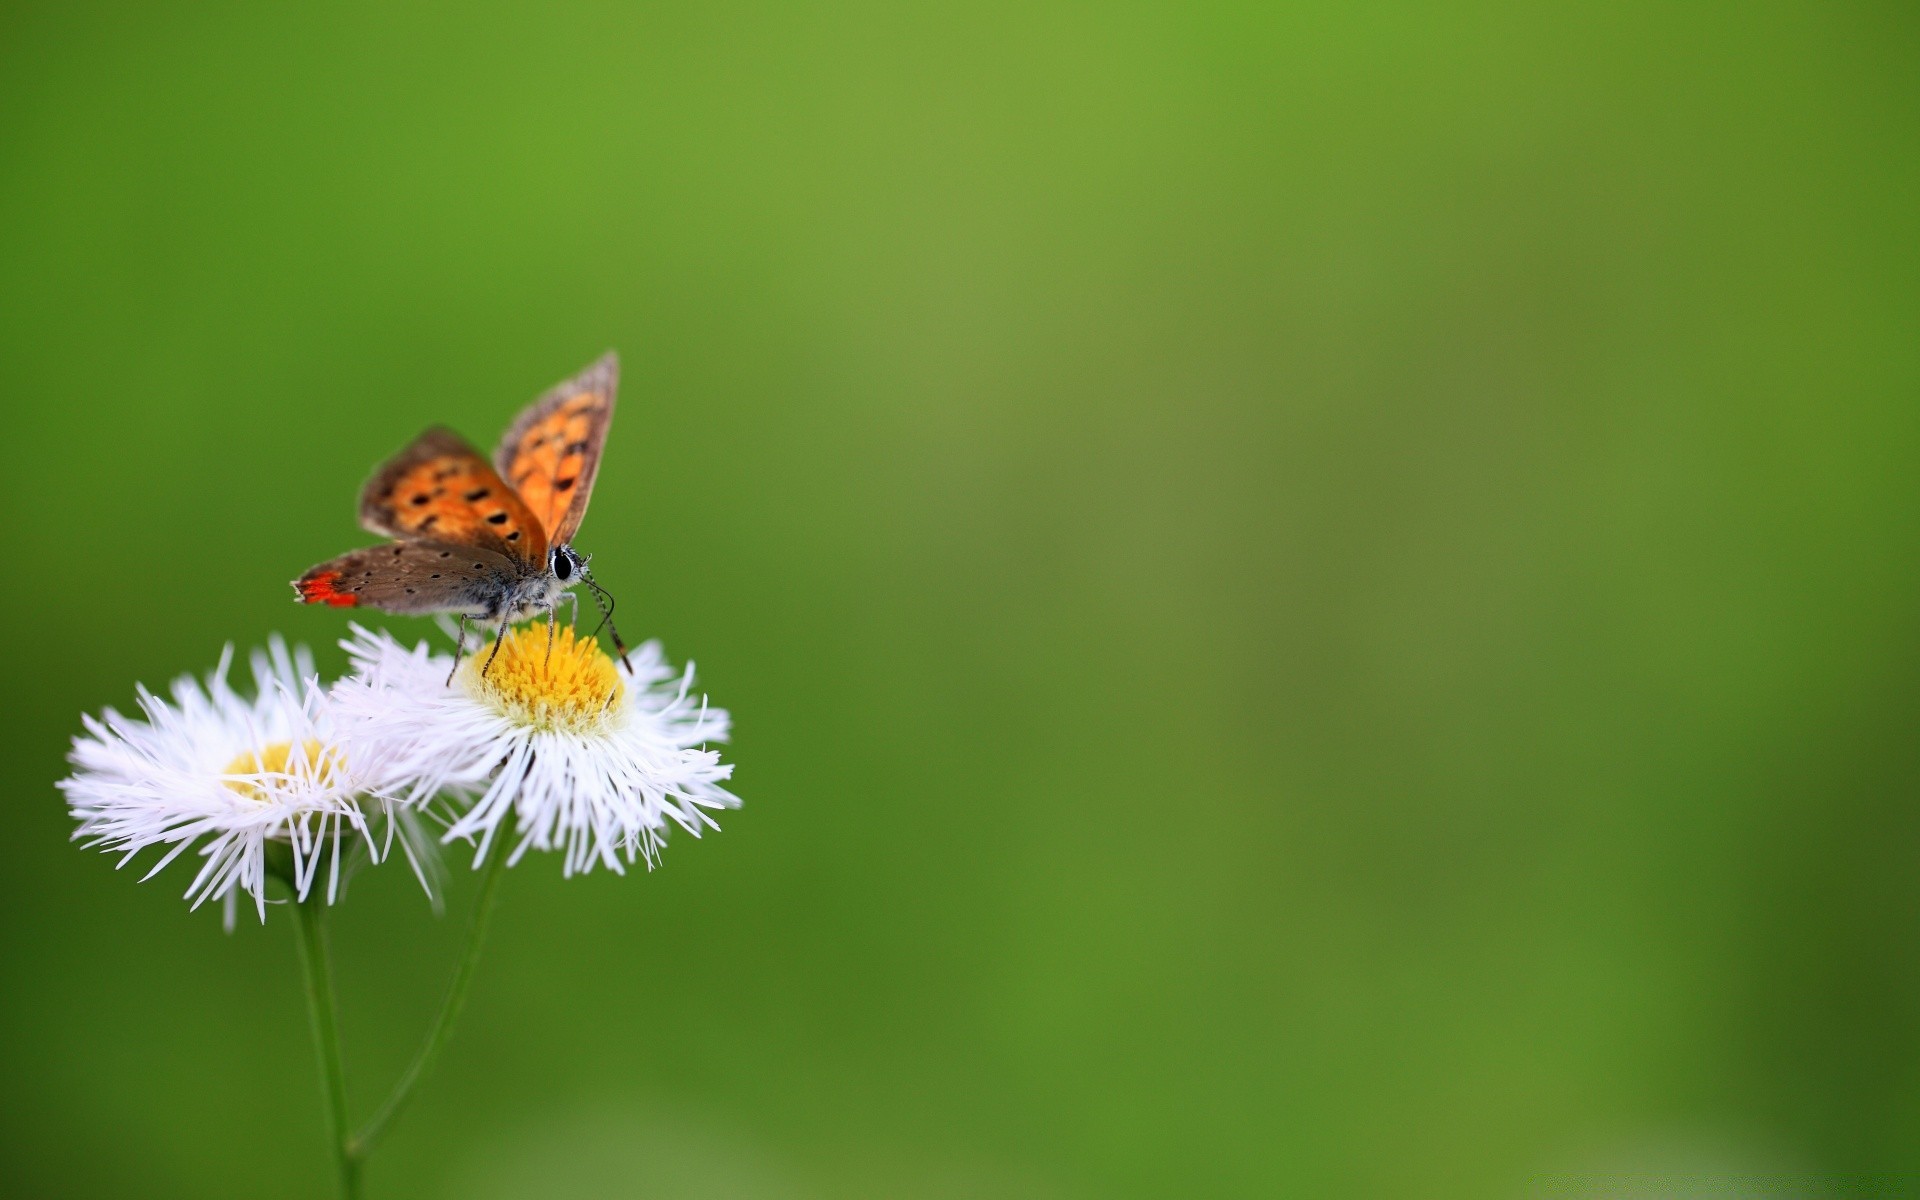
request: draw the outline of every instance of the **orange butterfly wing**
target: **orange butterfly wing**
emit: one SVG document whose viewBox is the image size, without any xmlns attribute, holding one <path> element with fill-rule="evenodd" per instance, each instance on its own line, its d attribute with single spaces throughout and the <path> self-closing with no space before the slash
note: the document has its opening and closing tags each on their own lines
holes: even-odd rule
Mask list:
<svg viewBox="0 0 1920 1200">
<path fill-rule="evenodd" d="M 522 412 L 508 429 L 495 453 L 494 466 L 518 493 L 541 524 L 550 545 L 569 543 L 584 518 L 614 407 L 618 378 L 618 356 L 610 352 L 576 377 L 553 388 Z"/>
<path fill-rule="evenodd" d="M 457 546 L 470 546 L 500 554 L 526 570 L 545 570 L 548 546 L 545 525 L 472 447 L 450 430 L 433 427 L 383 465 L 361 492 L 360 523 L 371 532 L 402 540 L 427 540 Z"/>
</svg>

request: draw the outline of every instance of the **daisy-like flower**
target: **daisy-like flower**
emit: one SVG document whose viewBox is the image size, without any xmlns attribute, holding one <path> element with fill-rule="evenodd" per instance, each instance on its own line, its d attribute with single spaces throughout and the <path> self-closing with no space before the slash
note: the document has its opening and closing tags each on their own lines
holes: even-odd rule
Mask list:
<svg viewBox="0 0 1920 1200">
<path fill-rule="evenodd" d="M 594 640 L 576 637 L 572 628 L 536 624 L 507 632 L 496 653 L 483 646 L 453 670 L 452 659 L 421 644 L 407 650 L 388 635 L 356 627 L 345 645 L 357 669 L 334 689 L 334 704 L 355 757 L 382 791 L 418 804 L 443 791 L 476 797 L 464 812 L 452 815 L 446 839 L 478 839 L 477 864 L 505 825 L 510 827 L 510 866 L 530 849 L 562 852 L 564 874 L 589 871 L 598 863 L 619 872 L 640 857 L 652 868 L 672 824 L 695 836 L 717 826 L 707 811 L 739 807 L 740 801 L 721 785 L 733 772 L 707 744 L 727 739 L 729 716 L 690 694 L 694 670 L 669 667 L 658 642 L 649 642 L 629 653 L 630 670 L 616 666 Z"/>
<path fill-rule="evenodd" d="M 306 899 L 327 859 L 329 903 L 339 891 L 341 846 L 358 835 L 378 859 L 358 788 L 334 731 L 327 695 L 318 685 L 309 653 L 277 639 L 250 656 L 256 688 L 252 698 L 243 698 L 227 682 L 233 649 L 229 646 L 204 685 L 187 675 L 174 682 L 170 701 L 139 688 L 140 718 L 130 718 L 108 708 L 99 718 L 84 716 L 85 734 L 75 737 L 69 758 L 76 770 L 59 784 L 79 825 L 74 838 L 122 855 L 121 866 L 148 847 L 166 847 L 148 879 L 194 845 L 205 861 L 185 892 L 194 909 L 211 898 L 222 901 L 230 928 L 239 894 L 251 895 L 264 922 L 269 854 L 280 859 L 299 898 Z M 413 858 L 420 839 L 408 820 L 390 822 Z"/>
</svg>

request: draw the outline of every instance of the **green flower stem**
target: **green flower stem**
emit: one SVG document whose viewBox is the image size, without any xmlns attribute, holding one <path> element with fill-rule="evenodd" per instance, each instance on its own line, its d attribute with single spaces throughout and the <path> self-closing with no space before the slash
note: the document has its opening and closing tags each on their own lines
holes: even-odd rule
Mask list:
<svg viewBox="0 0 1920 1200">
<path fill-rule="evenodd" d="M 385 1103 L 351 1140 L 342 1144 L 343 1160 L 362 1161 L 402 1111 L 450 1039 L 453 1026 L 462 1009 L 478 961 L 497 887 L 508 856 L 505 845 L 495 845 L 482 869 L 482 877 L 467 942 L 438 1015 L 421 1048 Z"/>
<path fill-rule="evenodd" d="M 356 1200 L 360 1193 L 360 1158 L 348 1140 L 346 1088 L 326 938 L 324 895 L 316 888 L 307 900 L 297 903 L 300 951 L 313 1030 L 327 1097 L 330 1129 L 337 1157 L 342 1195 L 348 1200 Z"/>
</svg>

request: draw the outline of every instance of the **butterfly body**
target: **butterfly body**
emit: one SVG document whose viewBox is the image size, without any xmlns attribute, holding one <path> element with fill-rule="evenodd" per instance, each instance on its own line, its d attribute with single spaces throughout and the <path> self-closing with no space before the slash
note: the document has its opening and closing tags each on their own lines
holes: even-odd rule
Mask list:
<svg viewBox="0 0 1920 1200">
<path fill-rule="evenodd" d="M 617 379 L 617 359 L 610 353 L 578 376 L 557 386 L 532 404 L 513 422 L 490 463 L 450 429 L 430 428 L 382 466 L 362 490 L 359 517 L 364 528 L 393 540 L 321 562 L 293 582 L 299 602 L 412 614 L 447 613 L 502 625 L 553 611 L 586 576 L 587 558 L 569 544 L 584 515 L 612 412 Z"/>
</svg>

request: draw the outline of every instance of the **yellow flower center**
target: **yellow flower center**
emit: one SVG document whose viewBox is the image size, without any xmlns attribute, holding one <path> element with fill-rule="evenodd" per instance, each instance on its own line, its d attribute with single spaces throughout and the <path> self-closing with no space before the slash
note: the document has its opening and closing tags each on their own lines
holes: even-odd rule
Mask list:
<svg viewBox="0 0 1920 1200">
<path fill-rule="evenodd" d="M 294 744 L 290 741 L 273 743 L 257 751 L 250 750 L 240 754 L 228 764 L 222 774 L 231 776 L 298 775 L 323 786 L 330 784 L 341 765 L 338 750 L 324 745 L 316 739 L 305 739 L 301 744 L 303 757 L 298 764 L 290 767 L 294 757 Z M 225 786 L 247 798 L 263 802 L 268 798 L 257 780 L 243 779 L 225 779 Z"/>
<path fill-rule="evenodd" d="M 495 655 L 490 646 L 476 651 L 460 665 L 460 682 L 469 694 L 518 724 L 544 731 L 587 733 L 601 731 L 618 716 L 624 689 L 613 663 L 595 640 L 577 638 L 572 627 L 558 627 L 550 641 L 545 623 L 509 630 Z"/>
</svg>

